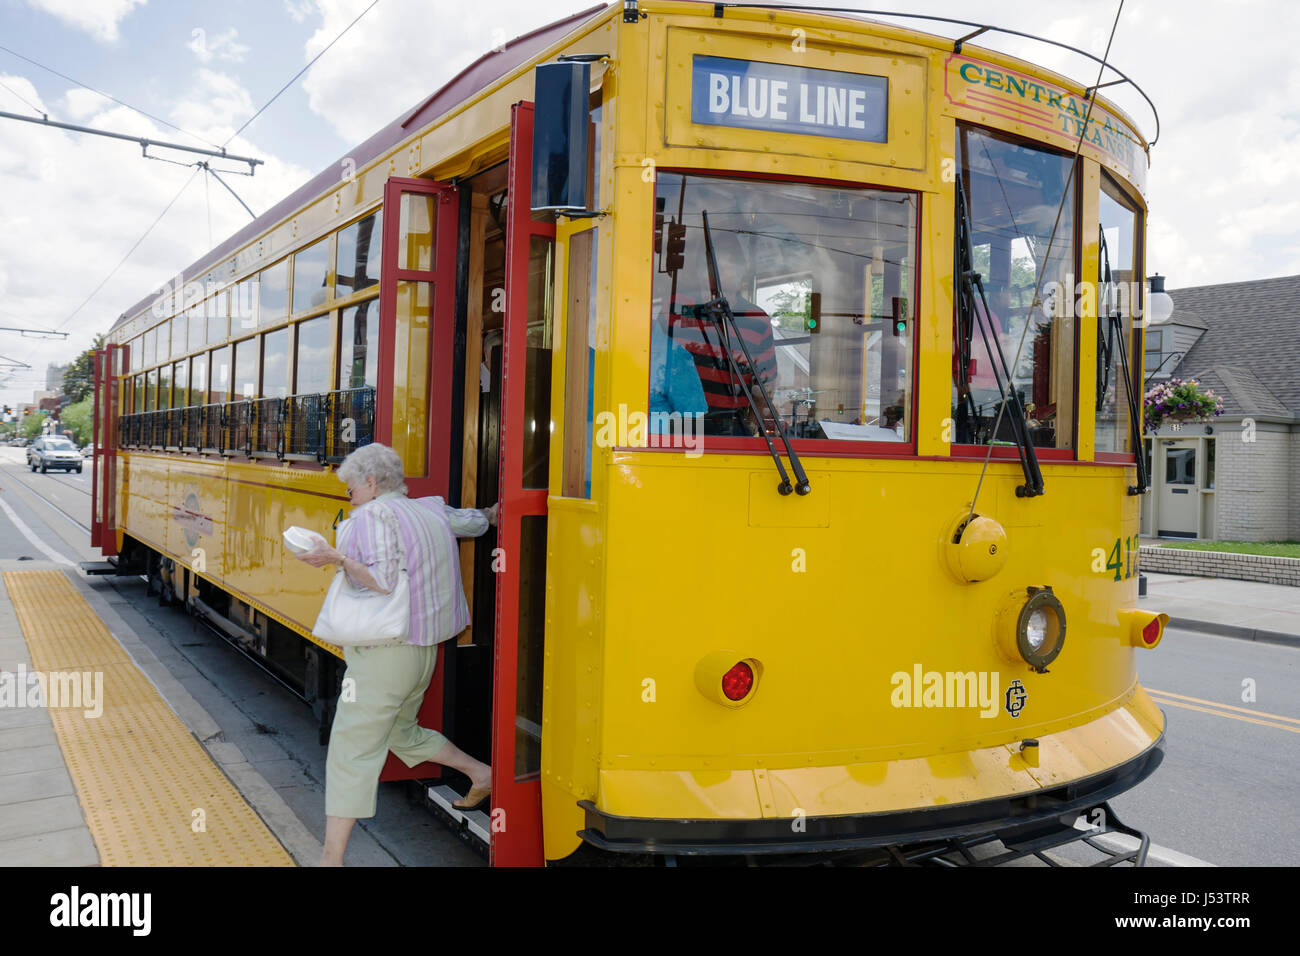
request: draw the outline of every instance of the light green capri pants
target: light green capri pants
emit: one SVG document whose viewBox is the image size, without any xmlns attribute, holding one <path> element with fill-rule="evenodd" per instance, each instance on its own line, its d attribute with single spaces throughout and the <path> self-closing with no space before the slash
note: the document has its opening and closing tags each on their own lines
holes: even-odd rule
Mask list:
<svg viewBox="0 0 1300 956">
<path fill-rule="evenodd" d="M 395 646 L 343 648 L 347 668 L 332 727 L 326 767 L 326 816 L 345 818 L 369 818 L 375 816 L 379 776 L 390 749 L 410 768 L 435 757 L 447 742 L 443 734 L 418 726 L 415 720 L 436 664 L 438 645 L 420 646 L 405 644 Z"/>
</svg>

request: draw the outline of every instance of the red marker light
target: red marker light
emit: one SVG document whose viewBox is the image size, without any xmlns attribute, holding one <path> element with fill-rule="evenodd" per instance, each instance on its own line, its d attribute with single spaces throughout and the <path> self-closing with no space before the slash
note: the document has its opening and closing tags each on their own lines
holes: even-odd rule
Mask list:
<svg viewBox="0 0 1300 956">
<path fill-rule="evenodd" d="M 1142 631 L 1143 640 L 1148 644 L 1153 644 L 1159 639 L 1161 631 L 1161 623 L 1159 617 L 1155 617 L 1145 625 Z"/>
<path fill-rule="evenodd" d="M 722 678 L 722 687 L 724 695 L 730 700 L 739 701 L 745 698 L 753 688 L 754 676 L 750 665 L 742 661 L 734 665 Z"/>
</svg>

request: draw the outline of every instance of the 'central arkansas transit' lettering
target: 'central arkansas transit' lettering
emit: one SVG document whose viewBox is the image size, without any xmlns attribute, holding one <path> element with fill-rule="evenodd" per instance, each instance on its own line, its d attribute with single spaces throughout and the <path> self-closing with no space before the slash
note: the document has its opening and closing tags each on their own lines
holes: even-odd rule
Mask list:
<svg viewBox="0 0 1300 956">
<path fill-rule="evenodd" d="M 886 142 L 888 82 L 885 77 L 695 55 L 692 79 L 692 120 L 696 123 L 818 135 L 874 142 Z"/>
</svg>

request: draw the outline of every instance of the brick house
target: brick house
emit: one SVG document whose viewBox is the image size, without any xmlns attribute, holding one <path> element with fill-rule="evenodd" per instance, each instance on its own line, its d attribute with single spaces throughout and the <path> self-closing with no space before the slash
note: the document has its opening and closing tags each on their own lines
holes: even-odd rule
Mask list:
<svg viewBox="0 0 1300 956">
<path fill-rule="evenodd" d="M 1144 440 L 1153 486 L 1142 502 L 1141 529 L 1144 535 L 1251 541 L 1300 540 L 1300 275 L 1280 278 L 1169 290 L 1175 309 L 1169 320 L 1146 329 L 1145 389 L 1167 378 L 1193 379 L 1224 399 L 1224 413 L 1207 424 L 1164 425 Z"/>
</svg>

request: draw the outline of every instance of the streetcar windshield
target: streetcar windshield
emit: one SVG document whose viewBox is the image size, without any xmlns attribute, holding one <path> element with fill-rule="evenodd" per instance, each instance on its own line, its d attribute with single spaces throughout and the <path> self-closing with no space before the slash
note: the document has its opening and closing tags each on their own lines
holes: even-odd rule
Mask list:
<svg viewBox="0 0 1300 956">
<path fill-rule="evenodd" d="M 746 393 L 762 381 L 793 438 L 902 442 L 911 440 L 910 395 L 913 338 L 916 199 L 913 193 L 662 173 L 657 184 L 649 407 L 653 429 L 657 414 L 702 414 L 705 435 L 758 435 L 758 425 Z M 688 308 L 710 299 L 701 214 L 707 213 L 724 294 L 736 318 L 743 345 L 731 337 L 732 363 L 715 324 Z"/>
</svg>

